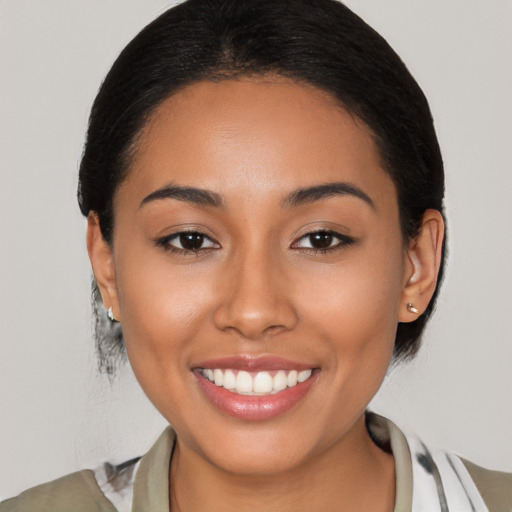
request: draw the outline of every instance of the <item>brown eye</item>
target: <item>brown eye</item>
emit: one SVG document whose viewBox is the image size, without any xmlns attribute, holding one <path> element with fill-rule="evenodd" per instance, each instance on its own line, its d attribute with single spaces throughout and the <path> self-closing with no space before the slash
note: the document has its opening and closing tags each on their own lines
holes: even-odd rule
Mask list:
<svg viewBox="0 0 512 512">
<path fill-rule="evenodd" d="M 316 232 L 318 233 L 313 233 L 309 235 L 309 240 L 311 248 L 320 249 L 325 249 L 331 246 L 334 238 L 332 234 L 327 232 Z"/>
<path fill-rule="evenodd" d="M 204 234 L 196 233 L 181 233 L 179 236 L 179 240 L 181 247 L 186 250 L 196 251 L 202 248 L 205 238 Z"/>
<path fill-rule="evenodd" d="M 219 244 L 206 235 L 200 232 L 190 231 L 183 231 L 165 237 L 156 241 L 156 245 L 160 246 L 169 251 L 185 254 L 188 253 L 196 253 L 207 250 L 220 248 Z"/>
<path fill-rule="evenodd" d="M 312 251 L 325 252 L 343 248 L 344 247 L 354 243 L 354 239 L 345 235 L 333 231 L 322 230 L 313 232 L 304 235 L 291 245 L 293 249 L 300 249 Z"/>
</svg>

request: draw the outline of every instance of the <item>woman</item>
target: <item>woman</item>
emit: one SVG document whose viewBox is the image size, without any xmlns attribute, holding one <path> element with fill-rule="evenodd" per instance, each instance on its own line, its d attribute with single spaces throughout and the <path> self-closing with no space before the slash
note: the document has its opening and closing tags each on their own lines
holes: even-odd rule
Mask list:
<svg viewBox="0 0 512 512">
<path fill-rule="evenodd" d="M 88 219 L 88 248 L 98 288 L 109 319 L 120 324 L 128 358 L 145 393 L 175 430 L 166 432 L 146 457 L 103 472 L 82 473 L 31 491 L 4 507 L 25 507 L 45 500 L 47 509 L 62 507 L 89 510 L 93 501 L 105 510 L 133 505 L 134 510 L 248 509 L 361 510 L 482 510 L 504 508 L 510 477 L 483 471 L 450 455 L 434 454 L 413 436 L 407 440 L 391 422 L 363 412 L 379 387 L 391 361 L 413 357 L 435 300 L 443 268 L 443 167 L 428 107 L 419 87 L 386 43 L 347 9 L 333 2 L 195 2 L 170 10 L 149 26 L 125 49 L 107 77 L 93 107 L 87 143 L 81 165 L 79 199 L 82 212 Z"/>
</svg>

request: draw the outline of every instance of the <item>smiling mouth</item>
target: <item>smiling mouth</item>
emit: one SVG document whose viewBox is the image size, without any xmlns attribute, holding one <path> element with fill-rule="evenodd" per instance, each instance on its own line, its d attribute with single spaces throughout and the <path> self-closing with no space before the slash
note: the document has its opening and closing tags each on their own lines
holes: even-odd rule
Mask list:
<svg viewBox="0 0 512 512">
<path fill-rule="evenodd" d="M 199 388 L 212 405 L 223 413 L 244 421 L 264 421 L 282 415 L 302 401 L 319 380 L 320 368 L 315 366 L 272 356 L 255 357 L 241 356 L 232 356 L 197 363 L 193 368 Z"/>
<path fill-rule="evenodd" d="M 225 389 L 235 394 L 247 396 L 263 396 L 274 395 L 287 389 L 293 388 L 299 384 L 309 379 L 313 373 L 313 369 L 297 370 L 282 370 L 251 372 L 233 369 L 207 368 L 200 368 L 198 372 L 206 379 L 217 386 Z"/>
</svg>

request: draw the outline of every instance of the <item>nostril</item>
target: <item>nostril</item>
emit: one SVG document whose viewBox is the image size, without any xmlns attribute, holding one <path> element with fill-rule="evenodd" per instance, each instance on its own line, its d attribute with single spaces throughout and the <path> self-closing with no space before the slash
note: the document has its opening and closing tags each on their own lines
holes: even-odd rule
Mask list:
<svg viewBox="0 0 512 512">
<path fill-rule="evenodd" d="M 287 329 L 284 325 L 271 325 L 264 330 L 263 334 L 266 335 L 275 335 Z"/>
<path fill-rule="evenodd" d="M 267 327 L 262 327 L 253 323 L 250 324 L 246 323 L 238 323 L 235 325 L 228 325 L 220 329 L 226 332 L 234 332 L 240 337 L 246 339 L 256 340 L 271 337 L 277 335 L 281 332 L 288 329 L 284 326 L 280 325 L 271 325 Z"/>
<path fill-rule="evenodd" d="M 274 336 L 283 331 L 293 329 L 297 322 L 298 317 L 293 306 L 293 299 L 290 295 L 290 288 L 281 282 L 286 277 L 284 272 L 280 272 L 278 264 L 269 257 L 255 255 L 255 251 L 248 251 L 245 257 L 240 257 L 235 261 L 231 262 L 217 291 L 215 309 L 213 315 L 213 320 L 216 328 L 225 332 L 229 331 L 237 332 L 239 336 L 249 339 L 258 339 L 264 336 Z"/>
<path fill-rule="evenodd" d="M 214 323 L 217 329 L 227 332 L 235 332 L 241 337 L 248 339 L 259 339 L 274 336 L 280 333 L 294 328 L 297 322 L 297 316 L 291 306 L 273 308 L 257 311 L 250 311 L 239 308 L 223 306 L 218 308 L 214 315 Z"/>
</svg>

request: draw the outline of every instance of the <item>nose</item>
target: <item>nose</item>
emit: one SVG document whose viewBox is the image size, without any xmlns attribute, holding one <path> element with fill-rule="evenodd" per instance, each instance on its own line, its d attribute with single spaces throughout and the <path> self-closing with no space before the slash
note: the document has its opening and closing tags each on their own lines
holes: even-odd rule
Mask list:
<svg viewBox="0 0 512 512">
<path fill-rule="evenodd" d="M 220 288 L 219 301 L 214 314 L 214 322 L 217 328 L 225 332 L 229 331 L 236 332 L 245 339 L 255 340 L 284 331 L 292 330 L 297 325 L 298 317 L 293 306 L 292 288 L 291 284 L 285 273 L 273 259 L 270 255 L 253 254 L 244 256 L 239 255 L 234 262 L 229 263 L 229 269 L 222 278 L 223 284 Z"/>
</svg>

